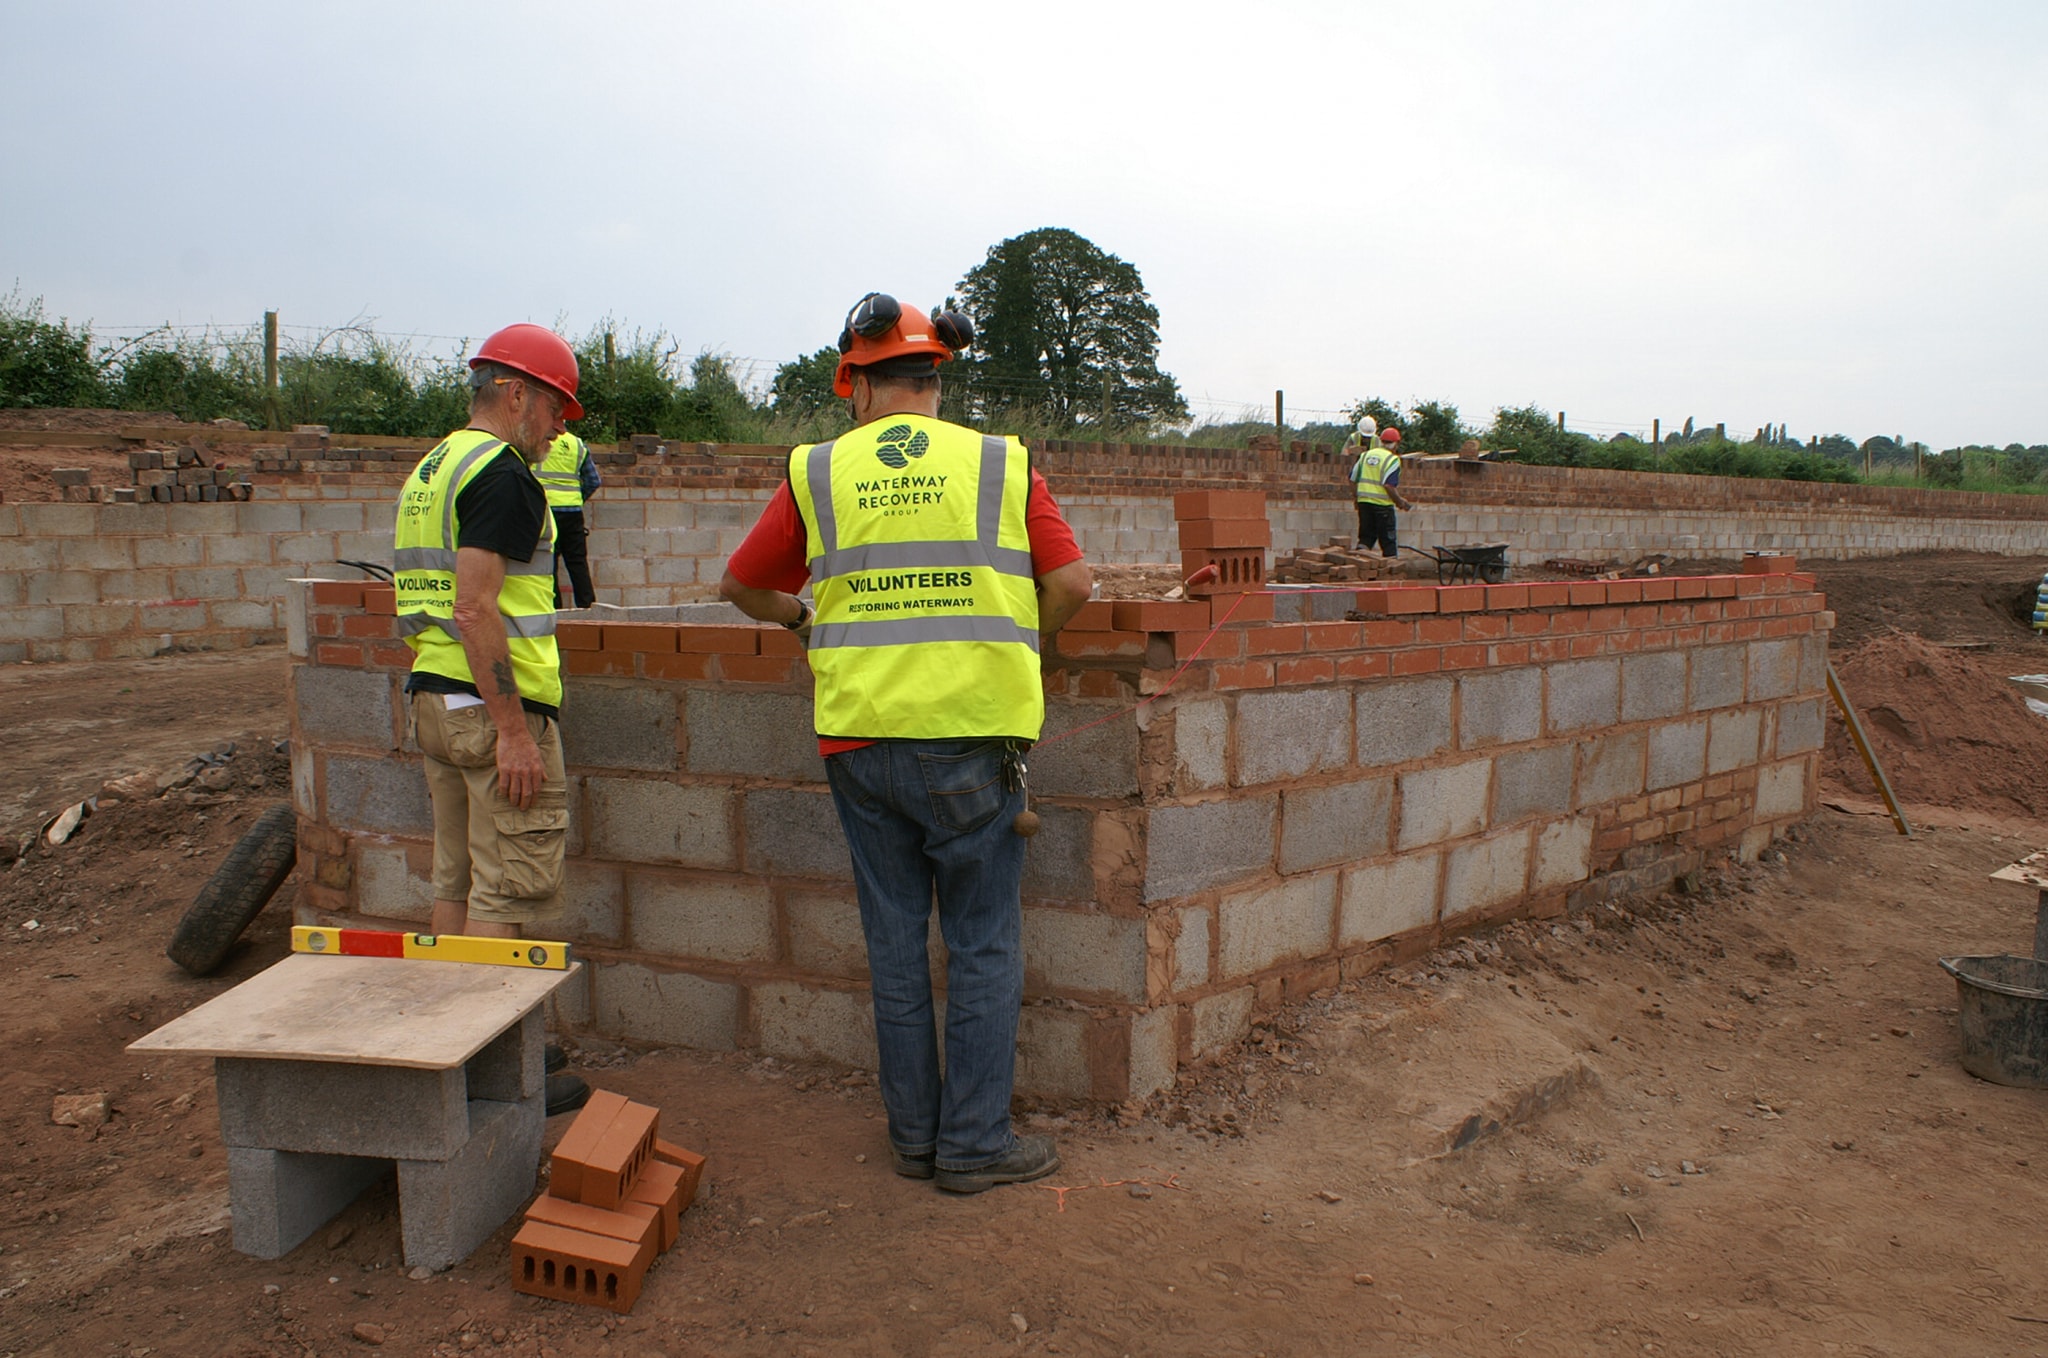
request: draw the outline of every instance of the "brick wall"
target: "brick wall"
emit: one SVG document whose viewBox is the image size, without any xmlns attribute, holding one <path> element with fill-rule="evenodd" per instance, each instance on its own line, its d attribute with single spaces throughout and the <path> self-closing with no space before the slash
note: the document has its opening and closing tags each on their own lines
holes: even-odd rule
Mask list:
<svg viewBox="0 0 2048 1358">
<path fill-rule="evenodd" d="M 1221 595 L 1180 603 L 1089 604 L 1046 659 L 1047 734 L 1029 762 L 1043 830 L 1031 843 L 1024 889 L 1027 983 L 1019 1085 L 1048 1095 L 1116 1099 L 1148 1093 L 1246 1031 L 1252 1015 L 1491 919 L 1592 905 L 1617 892 L 1652 888 L 1716 855 L 1752 855 L 1814 805 L 1827 630 L 1833 622 L 1809 575 L 1767 575 Z M 564 622 L 566 748 L 571 780 L 570 909 L 558 932 L 575 943 L 586 970 L 561 992 L 559 1022 L 620 1038 L 869 1064 L 873 1037 L 848 861 L 811 736 L 808 668 L 787 633 L 753 625 Z M 302 922 L 420 924 L 428 915 L 430 810 L 399 693 L 409 652 L 393 638 L 389 589 L 302 581 L 291 586 L 293 784 L 300 820 Z"/>
<path fill-rule="evenodd" d="M 336 558 L 390 561 L 390 507 L 416 448 L 339 448 L 308 434 L 301 448 L 258 451 L 247 503 L 97 504 L 0 504 L 0 661 L 98 658 L 257 644 L 280 638 L 284 578 L 293 575 L 353 576 Z M 1403 483 L 1420 508 L 1402 519 L 1403 540 L 1417 546 L 1506 541 L 1511 562 L 1525 565 L 1553 557 L 1628 558 L 1651 552 L 1728 557 L 1744 550 L 1788 551 L 1817 560 L 1946 548 L 2015 555 L 2048 555 L 2048 498 L 1440 462 L 1410 464 Z M 1312 448 L 1268 453 L 1055 442 L 1035 452 L 1092 561 L 1173 561 L 1180 547 L 1170 505 L 1174 490 L 1205 487 L 1266 490 L 1275 553 L 1351 535 L 1356 526 L 1340 459 Z M 599 601 L 629 607 L 711 598 L 724 561 L 779 480 L 779 450 L 636 441 L 600 454 L 608 484 L 589 512 Z"/>
</svg>

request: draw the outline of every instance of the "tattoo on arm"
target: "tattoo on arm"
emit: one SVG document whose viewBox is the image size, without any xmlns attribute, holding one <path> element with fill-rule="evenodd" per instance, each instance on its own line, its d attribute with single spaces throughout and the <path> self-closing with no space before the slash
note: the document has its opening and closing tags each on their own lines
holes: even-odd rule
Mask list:
<svg viewBox="0 0 2048 1358">
<path fill-rule="evenodd" d="M 516 696 L 518 691 L 509 659 L 500 659 L 493 662 L 491 671 L 494 682 L 500 693 L 510 696 Z"/>
</svg>

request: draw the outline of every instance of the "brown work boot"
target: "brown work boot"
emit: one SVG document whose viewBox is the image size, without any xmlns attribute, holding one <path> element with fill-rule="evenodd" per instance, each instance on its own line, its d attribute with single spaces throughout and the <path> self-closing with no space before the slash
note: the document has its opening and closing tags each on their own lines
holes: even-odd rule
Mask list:
<svg viewBox="0 0 2048 1358">
<path fill-rule="evenodd" d="M 961 1194 L 977 1193 L 1006 1184 L 1027 1182 L 1049 1175 L 1060 1167 L 1061 1161 L 1052 1136 L 1040 1134 L 1017 1138 L 1008 1154 L 993 1163 L 972 1170 L 948 1170 L 939 1166 L 935 1171 L 935 1182 L 938 1189 Z"/>
</svg>

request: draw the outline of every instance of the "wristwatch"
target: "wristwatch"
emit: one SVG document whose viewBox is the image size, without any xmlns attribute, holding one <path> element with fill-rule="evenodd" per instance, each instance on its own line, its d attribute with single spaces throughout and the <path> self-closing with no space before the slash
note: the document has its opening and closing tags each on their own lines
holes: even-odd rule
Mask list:
<svg viewBox="0 0 2048 1358">
<path fill-rule="evenodd" d="M 811 622 L 814 616 L 814 609 L 800 597 L 796 597 L 800 610 L 798 616 L 794 620 L 781 624 L 786 630 L 797 631 Z"/>
</svg>

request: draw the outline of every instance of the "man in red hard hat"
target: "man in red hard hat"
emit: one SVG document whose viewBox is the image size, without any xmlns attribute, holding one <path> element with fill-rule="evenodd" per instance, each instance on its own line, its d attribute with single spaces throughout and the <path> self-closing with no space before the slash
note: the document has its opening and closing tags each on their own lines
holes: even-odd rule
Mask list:
<svg viewBox="0 0 2048 1358">
<path fill-rule="evenodd" d="M 803 635 L 815 681 L 815 724 L 836 808 L 849 845 L 868 957 L 882 1091 L 896 1172 L 960 1194 L 1040 1178 L 1061 1163 L 1051 1136 L 1016 1136 L 1009 1118 L 1023 983 L 1020 894 L 1026 835 L 1023 751 L 1039 737 L 1044 713 L 1039 637 L 1052 634 L 1089 598 L 1093 576 L 1021 442 L 940 421 L 940 364 L 973 339 L 965 315 L 923 312 L 871 293 L 847 316 L 834 390 L 849 401 L 855 428 L 832 441 L 793 449 L 785 481 L 727 567 L 719 592 L 749 615 Z M 948 952 L 943 1075 L 926 946 L 933 899 Z M 797 596 L 809 583 L 816 607 Z"/>
<path fill-rule="evenodd" d="M 1401 436 L 1397 427 L 1380 428 L 1370 414 L 1358 420 L 1356 438 L 1359 455 L 1350 470 L 1357 505 L 1358 541 L 1361 551 L 1380 547 L 1385 558 L 1396 557 L 1396 507 L 1405 511 L 1413 508 L 1398 488 L 1401 463 L 1397 448 Z"/>
<path fill-rule="evenodd" d="M 470 361 L 470 423 L 441 441 L 421 460 L 402 487 L 395 536 L 395 587 L 399 629 L 416 655 L 406 688 L 412 731 L 423 754 L 435 825 L 431 929 L 438 933 L 517 938 L 525 925 L 561 914 L 568 811 L 559 725 L 563 685 L 554 635 L 554 522 L 535 470 L 570 419 L 580 418 L 578 363 L 566 341 L 542 326 L 518 323 L 492 334 Z M 574 1075 L 549 1075 L 548 1112 L 569 1111 L 588 1098 L 588 1087 Z"/>
</svg>

